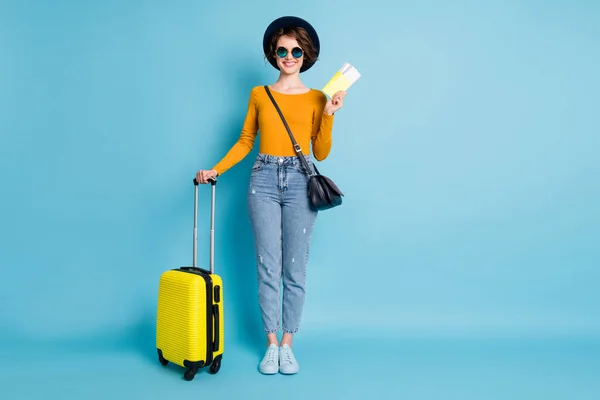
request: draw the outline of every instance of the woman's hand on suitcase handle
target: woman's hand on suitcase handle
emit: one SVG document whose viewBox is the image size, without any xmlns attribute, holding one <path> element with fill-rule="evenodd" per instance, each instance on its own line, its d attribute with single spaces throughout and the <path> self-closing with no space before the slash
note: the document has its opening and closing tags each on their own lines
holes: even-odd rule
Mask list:
<svg viewBox="0 0 600 400">
<path fill-rule="evenodd" d="M 217 171 L 213 169 L 209 170 L 201 170 L 197 172 L 196 177 L 197 182 L 201 184 L 205 184 L 209 183 L 209 179 L 214 178 L 218 175 Z"/>
</svg>

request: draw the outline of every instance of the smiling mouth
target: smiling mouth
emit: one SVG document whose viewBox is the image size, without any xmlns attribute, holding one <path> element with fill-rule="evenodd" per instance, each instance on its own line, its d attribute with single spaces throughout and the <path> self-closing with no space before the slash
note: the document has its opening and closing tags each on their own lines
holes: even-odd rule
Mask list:
<svg viewBox="0 0 600 400">
<path fill-rule="evenodd" d="M 283 62 L 283 65 L 288 68 L 290 68 L 296 65 L 296 62 Z"/>
</svg>

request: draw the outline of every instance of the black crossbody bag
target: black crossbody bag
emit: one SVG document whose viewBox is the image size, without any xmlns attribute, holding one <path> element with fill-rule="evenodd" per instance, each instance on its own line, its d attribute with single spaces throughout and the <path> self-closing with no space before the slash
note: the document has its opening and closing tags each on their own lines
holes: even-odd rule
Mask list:
<svg viewBox="0 0 600 400">
<path fill-rule="evenodd" d="M 280 116 L 293 144 L 295 152 L 301 160 L 307 172 L 308 178 L 308 196 L 312 209 L 319 211 L 326 210 L 338 206 L 342 204 L 342 198 L 343 194 L 333 181 L 325 176 L 320 174 L 313 162 L 314 172 L 311 171 L 310 167 L 294 137 L 280 109 L 272 95 L 267 85 L 263 86 Z"/>
</svg>

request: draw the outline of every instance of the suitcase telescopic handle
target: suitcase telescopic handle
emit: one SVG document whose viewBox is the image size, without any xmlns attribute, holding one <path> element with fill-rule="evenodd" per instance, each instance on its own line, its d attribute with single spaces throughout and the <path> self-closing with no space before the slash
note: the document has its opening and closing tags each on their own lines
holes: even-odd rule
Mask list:
<svg viewBox="0 0 600 400">
<path fill-rule="evenodd" d="M 210 273 L 214 275 L 214 228 L 215 206 L 215 197 L 217 178 L 209 178 L 212 190 L 211 197 L 211 205 L 210 228 L 210 259 L 209 263 L 210 267 Z M 194 179 L 194 218 L 193 241 L 193 268 L 197 268 L 197 219 L 198 197 L 198 187 L 199 183 L 195 177 Z"/>
</svg>

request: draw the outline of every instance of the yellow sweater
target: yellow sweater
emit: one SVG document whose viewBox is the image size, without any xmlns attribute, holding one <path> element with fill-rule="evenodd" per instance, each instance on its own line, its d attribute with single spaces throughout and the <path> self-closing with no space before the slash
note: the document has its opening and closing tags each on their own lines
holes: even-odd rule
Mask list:
<svg viewBox="0 0 600 400">
<path fill-rule="evenodd" d="M 238 140 L 228 152 L 213 168 L 220 175 L 242 160 L 252 150 L 258 131 L 261 134 L 259 152 L 276 156 L 292 156 L 296 155 L 290 138 L 281 119 L 263 86 L 257 86 L 251 90 L 246 117 Z M 331 149 L 332 129 L 334 116 L 323 113 L 327 98 L 321 91 L 313 89 L 303 94 L 285 94 L 277 92 L 271 89 L 272 94 L 283 114 L 297 142 L 305 155 L 309 155 L 311 142 L 315 159 L 320 161 L 327 157 Z"/>
</svg>

